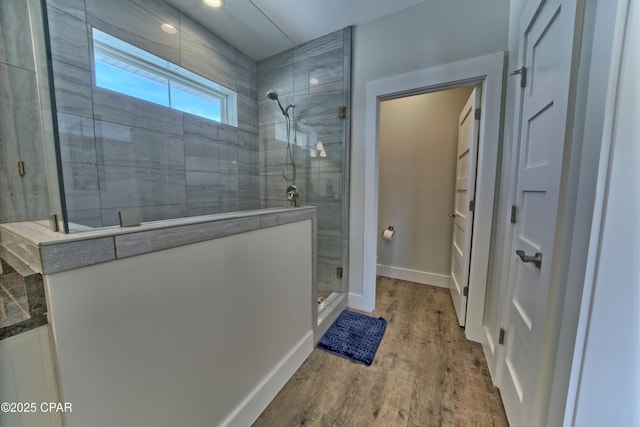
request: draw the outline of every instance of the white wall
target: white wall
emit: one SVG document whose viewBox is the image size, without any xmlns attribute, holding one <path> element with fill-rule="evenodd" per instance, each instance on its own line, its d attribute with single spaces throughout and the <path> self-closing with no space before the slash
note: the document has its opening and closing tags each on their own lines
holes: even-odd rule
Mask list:
<svg viewBox="0 0 640 427">
<path fill-rule="evenodd" d="M 584 298 L 581 324 L 587 328 L 583 353 L 578 353 L 575 364 L 581 366 L 574 414 L 568 414 L 566 425 L 579 426 L 624 425 L 640 425 L 640 314 L 640 263 L 640 189 L 640 146 L 637 139 L 640 134 L 640 107 L 639 103 L 640 89 L 637 78 L 640 73 L 640 65 L 638 61 L 640 25 L 640 6 L 637 0 L 617 2 L 623 5 L 630 4 L 629 18 L 621 64 L 613 117 L 609 126 L 605 123 L 601 169 L 605 174 L 599 182 L 604 191 L 600 201 L 602 225 L 594 230 L 597 238 L 592 248 L 594 252 L 593 291 L 584 293 L 591 298 Z M 622 22 L 617 22 L 617 29 L 624 29 Z M 591 288 L 587 282 L 584 290 Z"/>
<path fill-rule="evenodd" d="M 57 356 L 61 391 L 64 400 L 73 404 L 73 413 L 67 415 L 67 427 L 158 426 L 250 425 L 312 350 L 312 222 L 306 220 L 128 258 L 46 276 L 49 312 Z"/>
<path fill-rule="evenodd" d="M 509 0 L 491 0 L 479 2 L 471 0 L 433 0 L 354 28 L 353 39 L 352 74 L 352 122 L 350 216 L 350 248 L 349 293 L 363 295 L 363 239 L 364 193 L 373 190 L 370 182 L 365 182 L 365 146 L 375 142 L 366 140 L 366 90 L 367 82 L 385 77 L 502 51 L 507 47 Z"/>
<path fill-rule="evenodd" d="M 445 286 L 450 275 L 451 260 L 452 220 L 447 214 L 453 210 L 454 200 L 458 127 L 458 117 L 473 87 L 463 87 L 450 90 L 417 95 L 384 101 L 380 105 L 379 130 L 379 177 L 378 222 L 381 231 L 389 225 L 394 227 L 396 234 L 391 242 L 382 239 L 382 232 L 378 236 L 378 273 L 396 278 L 413 277 L 414 281 Z"/>
</svg>

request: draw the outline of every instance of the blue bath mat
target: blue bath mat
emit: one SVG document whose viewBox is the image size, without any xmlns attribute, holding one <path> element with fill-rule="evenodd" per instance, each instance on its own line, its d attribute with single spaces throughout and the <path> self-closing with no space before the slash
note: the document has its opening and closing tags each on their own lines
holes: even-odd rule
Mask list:
<svg viewBox="0 0 640 427">
<path fill-rule="evenodd" d="M 330 327 L 318 343 L 318 347 L 337 355 L 368 366 L 371 365 L 382 338 L 386 329 L 387 321 L 383 318 L 376 318 L 347 310 L 344 310 Z"/>
</svg>

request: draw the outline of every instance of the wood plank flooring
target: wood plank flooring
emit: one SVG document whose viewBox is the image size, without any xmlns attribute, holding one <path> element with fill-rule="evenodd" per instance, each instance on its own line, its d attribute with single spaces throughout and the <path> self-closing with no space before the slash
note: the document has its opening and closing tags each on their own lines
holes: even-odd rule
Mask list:
<svg viewBox="0 0 640 427">
<path fill-rule="evenodd" d="M 295 374 L 255 422 L 253 427 L 320 426 L 382 426 L 386 427 L 401 426 L 421 427 L 438 426 L 508 426 L 498 389 L 493 386 L 481 346 L 465 339 L 463 329 L 459 327 L 448 290 L 410 282 L 378 277 L 376 310 L 373 315 L 383 317 L 388 321 L 387 329 L 372 365 L 368 367 L 354 363 L 316 348 Z"/>
</svg>

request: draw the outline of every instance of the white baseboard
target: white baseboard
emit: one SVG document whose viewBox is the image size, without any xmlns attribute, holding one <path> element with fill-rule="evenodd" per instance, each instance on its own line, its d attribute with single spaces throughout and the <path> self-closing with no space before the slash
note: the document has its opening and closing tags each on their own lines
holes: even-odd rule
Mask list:
<svg viewBox="0 0 640 427">
<path fill-rule="evenodd" d="M 309 331 L 304 337 L 282 360 L 233 412 L 222 424 L 224 426 L 238 426 L 245 427 L 253 424 L 253 423 L 302 364 L 312 351 L 314 346 L 313 341 L 313 332 Z"/>
<path fill-rule="evenodd" d="M 409 269 L 377 264 L 377 275 L 403 280 L 415 282 L 439 287 L 450 288 L 451 276 Z"/>
</svg>

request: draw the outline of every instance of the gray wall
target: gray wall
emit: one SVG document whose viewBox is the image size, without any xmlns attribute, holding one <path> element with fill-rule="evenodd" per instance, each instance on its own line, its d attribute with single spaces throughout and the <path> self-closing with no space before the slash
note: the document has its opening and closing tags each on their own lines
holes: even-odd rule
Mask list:
<svg viewBox="0 0 640 427">
<path fill-rule="evenodd" d="M 447 216 L 454 208 L 454 202 L 459 115 L 471 91 L 471 86 L 385 101 L 380 104 L 379 123 L 379 178 L 378 223 L 381 231 L 378 238 L 378 264 L 433 274 L 449 276 L 451 269 L 452 219 Z M 391 242 L 382 239 L 382 230 L 389 225 L 394 226 L 396 234 Z"/>
<path fill-rule="evenodd" d="M 70 222 L 95 227 L 118 224 L 118 210 L 138 210 L 143 221 L 259 208 L 258 161 L 257 84 L 256 65 L 253 60 L 165 2 L 141 0 L 47 0 L 53 59 L 53 68 L 67 206 Z M 238 93 L 238 127 L 229 126 L 93 86 L 91 32 L 92 26 L 230 88 Z M 160 24 L 167 22 L 180 30 L 172 36 L 162 31 Z"/>
<path fill-rule="evenodd" d="M 49 204 L 47 192 L 46 169 L 43 145 L 43 121 L 38 88 L 39 78 L 43 78 L 41 66 L 34 58 L 41 59 L 42 47 L 44 40 L 39 0 L 24 1 L 0 0 L 0 223 L 9 222 L 46 219 L 49 211 Z M 17 161 L 24 161 L 26 174 L 22 177 L 18 174 Z"/>
<path fill-rule="evenodd" d="M 348 231 L 346 211 L 348 200 L 348 163 L 347 154 L 350 111 L 347 107 L 347 118 L 338 118 L 336 113 L 338 106 L 349 106 L 350 86 L 351 28 L 345 28 L 258 62 L 261 207 L 265 208 L 289 206 L 284 194 L 288 185 L 282 175 L 282 165 L 287 141 L 276 138 L 284 130 L 284 119 L 275 102 L 267 99 L 265 95 L 268 90 L 276 90 L 283 105 L 295 104 L 295 119 L 297 135 L 297 143 L 294 148 L 297 175 L 295 183 L 300 192 L 300 204 L 318 206 L 318 281 L 320 290 L 341 292 L 346 290 L 342 280 L 336 278 L 335 267 L 347 267 L 345 261 Z M 320 140 L 323 144 L 327 157 L 311 157 L 310 152 Z"/>
</svg>

